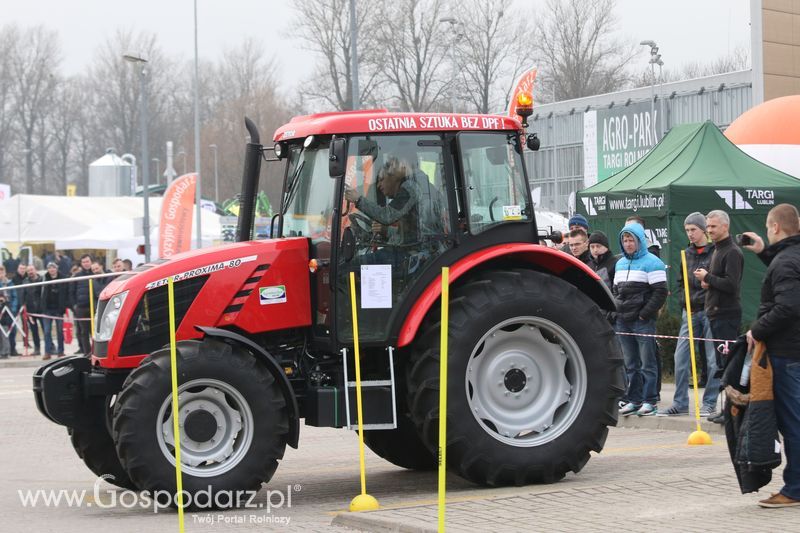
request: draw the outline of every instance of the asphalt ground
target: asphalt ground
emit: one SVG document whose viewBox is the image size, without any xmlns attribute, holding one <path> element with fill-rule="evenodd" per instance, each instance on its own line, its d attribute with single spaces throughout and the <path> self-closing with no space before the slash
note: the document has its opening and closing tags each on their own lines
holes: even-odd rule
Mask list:
<svg viewBox="0 0 800 533">
<path fill-rule="evenodd" d="M 687 430 L 612 428 L 603 453 L 593 457 L 582 471 L 554 484 L 487 489 L 448 475 L 447 530 L 458 531 L 800 531 L 800 508 L 770 510 L 758 508 L 754 503 L 780 487 L 780 472 L 761 494 L 740 495 L 722 435 L 712 433 L 712 446 L 686 446 L 686 439 L 693 423 L 690 417 L 680 417 Z M 253 508 L 226 512 L 186 513 L 186 531 L 342 531 L 346 528 L 368 531 L 434 531 L 437 523 L 437 480 L 435 472 L 414 472 L 395 467 L 366 450 L 367 491 L 378 499 L 381 510 L 362 513 L 347 513 L 350 500 L 360 492 L 357 437 L 354 432 L 302 426 L 300 450 L 288 449 L 274 478 L 253 498 Z M 77 459 L 64 428 L 53 424 L 37 413 L 30 390 L 31 367 L 0 368 L 0 412 L 7 425 L 0 435 L 0 531 L 50 531 L 62 533 L 178 531 L 177 512 L 146 507 L 136 494 L 118 490 L 98 479 Z M 79 504 L 44 504 L 40 498 L 35 505 L 21 501 L 40 491 L 84 493 Z"/>
</svg>

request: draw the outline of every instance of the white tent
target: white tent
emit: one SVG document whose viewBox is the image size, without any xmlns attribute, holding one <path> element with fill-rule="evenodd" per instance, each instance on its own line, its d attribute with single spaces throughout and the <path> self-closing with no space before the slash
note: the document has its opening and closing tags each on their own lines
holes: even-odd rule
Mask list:
<svg viewBox="0 0 800 533">
<path fill-rule="evenodd" d="M 22 195 L 16 195 L 5 203 L 0 211 L 0 241 L 23 243 L 54 242 L 57 249 L 79 249 L 84 248 L 109 249 L 132 248 L 143 243 L 141 229 L 144 207 L 143 199 L 139 197 L 81 197 Z M 203 245 L 207 246 L 220 238 L 219 216 L 209 210 L 202 210 Z M 158 241 L 158 230 L 162 201 L 161 196 L 149 199 L 152 250 L 157 251 Z"/>
</svg>

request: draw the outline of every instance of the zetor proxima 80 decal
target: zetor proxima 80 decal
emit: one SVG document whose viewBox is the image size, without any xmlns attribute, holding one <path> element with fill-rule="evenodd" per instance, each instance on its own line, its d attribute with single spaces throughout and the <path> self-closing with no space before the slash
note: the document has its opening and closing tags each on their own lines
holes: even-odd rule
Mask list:
<svg viewBox="0 0 800 533">
<path fill-rule="evenodd" d="M 66 426 L 79 457 L 96 473 L 112 473 L 117 485 L 137 489 L 175 491 L 173 416 L 179 416 L 184 491 L 256 490 L 272 477 L 287 446 L 298 447 L 301 424 L 349 429 L 355 424 L 353 327 L 349 279 L 355 277 L 364 404 L 364 441 L 378 456 L 407 469 L 428 469 L 436 466 L 439 374 L 439 308 L 441 267 L 450 267 L 449 384 L 448 415 L 455 423 L 449 425 L 448 469 L 483 486 L 552 482 L 580 469 L 603 446 L 608 426 L 617 423 L 617 397 L 622 389 L 622 359 L 614 334 L 602 312 L 614 308 L 608 290 L 591 270 L 571 256 L 540 244 L 540 238 L 559 239 L 553 231 L 538 228 L 522 151 L 538 148 L 538 139 L 524 130 L 533 105 L 530 95 L 521 94 L 516 110 L 524 123 L 510 117 L 455 114 L 397 114 L 379 110 L 317 114 L 295 118 L 273 134 L 274 145 L 266 148 L 249 120 L 237 243 L 184 253 L 146 264 L 110 283 L 99 298 L 92 358 L 65 358 L 40 367 L 33 378 L 38 410 L 53 422 Z M 282 181 L 269 239 L 253 240 L 253 211 L 263 160 L 279 168 Z M 180 410 L 171 411 L 167 280 L 174 280 Z"/>
<path fill-rule="evenodd" d="M 243 264 L 256 260 L 258 256 L 253 255 L 226 261 L 218 262 L 176 274 L 172 276 L 147 284 L 144 289 L 148 290 L 165 285 L 171 277 L 174 282 L 182 281 L 199 276 L 209 274 L 228 268 L 237 268 Z"/>
</svg>

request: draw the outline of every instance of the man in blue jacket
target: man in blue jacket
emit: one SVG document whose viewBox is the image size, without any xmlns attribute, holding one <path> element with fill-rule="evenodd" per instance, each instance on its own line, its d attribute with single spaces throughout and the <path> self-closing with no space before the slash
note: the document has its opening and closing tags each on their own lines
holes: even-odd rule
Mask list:
<svg viewBox="0 0 800 533">
<path fill-rule="evenodd" d="M 655 347 L 652 337 L 636 336 L 655 334 L 657 314 L 665 301 L 667 293 L 665 264 L 648 250 L 643 227 L 635 222 L 626 225 L 618 235 L 624 256 L 617 262 L 612 292 L 617 300 L 617 313 L 616 330 L 620 335 L 628 381 L 628 386 L 625 397 L 629 402 L 620 409 L 621 416 L 635 413 L 640 416 L 649 416 L 657 413 L 658 392 L 657 388 L 658 374 Z"/>
</svg>

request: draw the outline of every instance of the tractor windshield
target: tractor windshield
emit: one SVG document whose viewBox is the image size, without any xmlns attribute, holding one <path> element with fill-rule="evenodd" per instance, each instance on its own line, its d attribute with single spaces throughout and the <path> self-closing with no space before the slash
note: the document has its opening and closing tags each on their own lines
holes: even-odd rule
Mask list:
<svg viewBox="0 0 800 533">
<path fill-rule="evenodd" d="M 528 193 L 518 139 L 519 135 L 502 132 L 483 133 L 463 132 L 458 135 L 466 184 L 467 200 L 471 234 L 480 233 L 497 224 L 513 221 L 530 222 L 533 218 L 533 212 L 528 202 Z"/>
<path fill-rule="evenodd" d="M 328 165 L 328 144 L 322 143 L 316 147 L 301 150 L 300 146 L 292 147 L 289 152 L 288 171 L 283 200 L 283 236 L 288 237 L 304 236 L 316 240 L 330 240 L 331 222 L 333 210 L 333 203 L 336 180 L 330 179 Z"/>
</svg>

